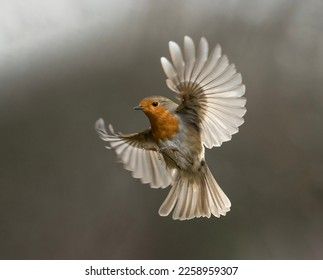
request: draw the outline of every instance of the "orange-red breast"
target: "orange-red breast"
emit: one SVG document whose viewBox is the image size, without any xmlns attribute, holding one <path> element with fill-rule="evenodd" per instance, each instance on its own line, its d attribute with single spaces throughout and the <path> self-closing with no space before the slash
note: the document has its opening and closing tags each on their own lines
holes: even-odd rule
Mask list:
<svg viewBox="0 0 323 280">
<path fill-rule="evenodd" d="M 204 147 L 211 148 L 231 139 L 232 135 L 238 132 L 238 127 L 244 122 L 243 116 L 246 112 L 244 94 L 245 90 L 240 73 L 237 73 L 234 65 L 229 63 L 228 58 L 221 54 L 221 49 L 218 44 L 209 55 L 208 44 L 206 38 L 201 38 L 196 52 L 194 43 L 190 37 L 184 36 L 184 55 L 176 42 L 169 42 L 169 47 L 172 63 L 165 58 L 161 57 L 161 63 L 167 77 L 166 84 L 176 94 L 180 102 L 176 102 L 161 96 L 154 96 L 143 99 L 135 109 L 143 111 L 150 120 L 151 128 L 139 133 L 125 135 L 120 133 L 115 133 L 111 125 L 109 125 L 110 133 L 106 131 L 104 121 L 100 118 L 96 123 L 96 129 L 102 139 L 109 142 L 109 147 L 115 150 L 118 157 L 126 169 L 132 171 L 133 177 L 140 178 L 143 183 L 148 183 L 154 188 L 164 188 L 171 185 L 171 190 L 159 210 L 160 216 L 167 216 L 173 210 L 173 219 L 185 220 L 197 217 L 207 217 L 225 215 L 230 209 L 231 205 L 230 201 L 221 189 L 212 175 L 205 161 Z"/>
</svg>

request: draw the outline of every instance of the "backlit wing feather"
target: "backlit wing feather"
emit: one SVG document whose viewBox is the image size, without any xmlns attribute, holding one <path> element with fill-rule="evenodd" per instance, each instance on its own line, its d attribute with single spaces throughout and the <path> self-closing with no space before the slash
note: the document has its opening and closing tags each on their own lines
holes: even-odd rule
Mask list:
<svg viewBox="0 0 323 280">
<path fill-rule="evenodd" d="M 103 119 L 99 119 L 96 123 L 95 127 L 101 139 L 108 142 L 109 146 L 106 147 L 112 149 L 116 152 L 118 159 L 124 164 L 124 168 L 132 172 L 132 176 L 135 178 L 140 178 L 142 183 L 149 183 L 152 188 L 164 188 L 171 184 L 171 178 L 170 171 L 166 169 L 166 165 L 162 155 L 159 154 L 156 149 L 157 148 L 152 139 L 150 130 L 142 131 L 144 132 L 126 135 L 119 133 L 115 133 L 111 125 L 109 125 L 110 133 L 107 133 Z"/>
<path fill-rule="evenodd" d="M 223 142 L 231 140 L 232 135 L 238 132 L 238 127 L 244 122 L 243 117 L 246 112 L 245 104 L 246 100 L 243 96 L 245 92 L 245 87 L 242 83 L 242 79 L 241 74 L 237 72 L 234 64 L 230 64 L 227 56 L 221 54 L 221 47 L 217 44 L 210 54 L 208 44 L 205 38 L 201 38 L 197 51 L 197 53 L 193 40 L 185 35 L 183 53 L 178 45 L 174 42 L 169 42 L 169 47 L 172 63 L 164 57 L 161 58 L 161 63 L 167 77 L 166 84 L 173 91 L 177 93 L 182 100 L 182 102 L 178 109 L 178 112 L 194 115 L 200 123 L 202 140 L 203 144 L 208 148 L 215 146 L 220 146 Z"/>
</svg>

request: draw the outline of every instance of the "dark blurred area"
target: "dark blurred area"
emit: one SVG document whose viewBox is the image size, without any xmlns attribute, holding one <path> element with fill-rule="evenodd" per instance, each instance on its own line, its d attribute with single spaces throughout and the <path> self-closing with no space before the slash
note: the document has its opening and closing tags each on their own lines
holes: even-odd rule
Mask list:
<svg viewBox="0 0 323 280">
<path fill-rule="evenodd" d="M 20 7 L 15 0 L 8 3 L 1 13 L 8 17 L 0 21 L 1 40 L 0 57 L 0 128 L 1 132 L 0 173 L 0 259 L 323 259 L 323 135 L 322 129 L 323 111 L 323 3 L 318 1 L 67 1 L 56 10 L 43 4 L 35 10 L 38 0 Z M 206 151 L 207 160 L 215 177 L 232 202 L 232 208 L 226 217 L 180 222 L 158 216 L 158 210 L 169 189 L 154 190 L 136 180 L 116 162 L 115 154 L 105 149 L 94 130 L 94 123 L 100 116 L 123 132 L 135 132 L 149 126 L 145 116 L 131 109 L 144 97 L 157 94 L 171 97 L 172 93 L 167 89 L 159 60 L 161 56 L 169 56 L 167 44 L 171 39 L 182 44 L 184 35 L 190 35 L 195 41 L 204 35 L 212 46 L 218 42 L 242 75 L 247 89 L 247 115 L 239 133 L 221 147 Z"/>
</svg>

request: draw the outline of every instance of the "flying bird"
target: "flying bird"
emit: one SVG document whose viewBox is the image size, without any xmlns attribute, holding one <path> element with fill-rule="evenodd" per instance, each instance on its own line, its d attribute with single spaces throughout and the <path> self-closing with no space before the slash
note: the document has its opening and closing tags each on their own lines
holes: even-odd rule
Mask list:
<svg viewBox="0 0 323 280">
<path fill-rule="evenodd" d="M 165 57 L 161 57 L 161 64 L 166 76 L 166 83 L 169 89 L 176 94 L 177 100 L 173 101 L 163 96 L 151 96 L 143 99 L 134 109 L 142 111 L 149 119 L 151 127 L 144 131 L 138 133 L 128 134 L 116 133 L 110 124 L 108 133 L 101 118 L 96 123 L 96 129 L 101 139 L 108 142 L 108 148 L 113 149 L 126 170 L 131 171 L 134 178 L 140 178 L 142 183 L 149 184 L 153 188 L 164 188 L 172 186 L 159 211 L 160 216 L 167 216 L 172 212 L 173 219 L 186 220 L 194 218 L 226 215 L 230 211 L 231 203 L 214 178 L 205 160 L 205 147 L 210 149 L 221 146 L 223 142 L 231 140 L 232 135 L 238 132 L 238 127 L 244 123 L 243 117 L 246 112 L 245 88 L 242 82 L 241 74 L 237 73 L 235 65 L 230 63 L 226 55 L 222 55 L 221 47 L 217 44 L 209 54 L 209 46 L 207 41 L 203 36 L 200 40 L 197 49 L 191 37 L 184 36 L 183 52 L 176 42 L 169 42 L 169 49 L 172 63 Z"/>
</svg>

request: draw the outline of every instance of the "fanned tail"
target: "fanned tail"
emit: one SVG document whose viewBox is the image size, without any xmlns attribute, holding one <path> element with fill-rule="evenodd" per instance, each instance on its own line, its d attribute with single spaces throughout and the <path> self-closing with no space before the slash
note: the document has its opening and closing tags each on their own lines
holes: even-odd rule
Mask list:
<svg viewBox="0 0 323 280">
<path fill-rule="evenodd" d="M 159 214 L 162 216 L 168 216 L 173 209 L 173 219 L 185 220 L 202 217 L 210 218 L 213 215 L 219 218 L 222 214 L 224 217 L 229 210 L 230 212 L 231 202 L 217 183 L 207 165 L 205 164 L 200 171 L 193 174 L 189 173 L 179 172 L 175 178 L 169 193 L 159 210 Z"/>
</svg>

